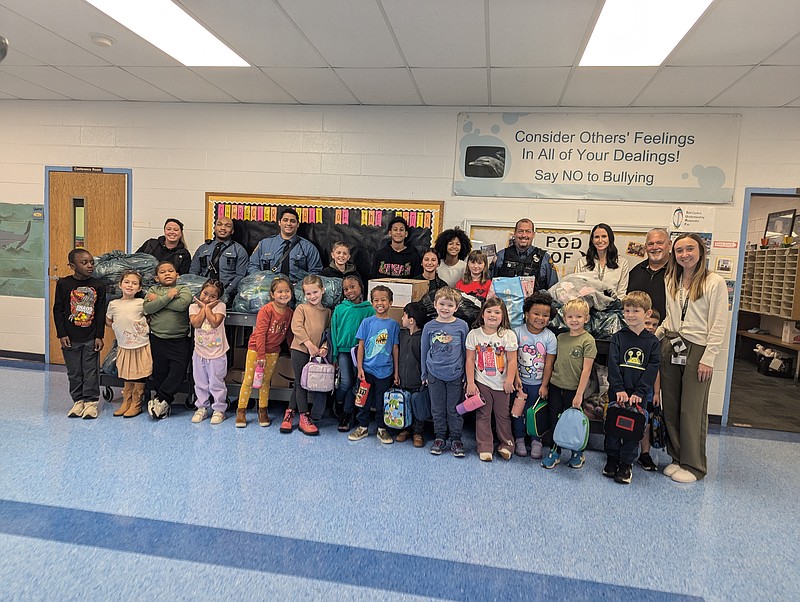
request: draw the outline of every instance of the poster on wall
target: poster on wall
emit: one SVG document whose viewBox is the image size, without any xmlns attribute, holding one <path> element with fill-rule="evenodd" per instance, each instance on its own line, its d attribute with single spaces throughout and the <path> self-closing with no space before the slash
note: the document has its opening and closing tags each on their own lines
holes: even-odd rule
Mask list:
<svg viewBox="0 0 800 602">
<path fill-rule="evenodd" d="M 579 199 L 697 203 L 732 203 L 740 124 L 739 115 L 607 114 L 459 113 L 453 191 L 455 195 L 563 199 Z"/>
<path fill-rule="evenodd" d="M 574 273 L 577 266 L 586 253 L 591 226 L 581 225 L 538 225 L 533 245 L 547 251 L 560 278 L 567 274 Z M 514 223 L 485 223 L 468 220 L 463 225 L 473 244 L 473 248 L 481 248 L 488 245 L 494 246 L 498 251 L 507 247 L 513 242 Z M 646 258 L 645 244 L 647 228 L 629 228 L 615 232 L 615 243 L 620 257 L 625 257 L 631 268 Z"/>
<path fill-rule="evenodd" d="M 44 223 L 38 214 L 43 214 L 43 207 L 25 204 L 0 203 L 0 296 L 29 297 L 44 298 Z"/>
</svg>

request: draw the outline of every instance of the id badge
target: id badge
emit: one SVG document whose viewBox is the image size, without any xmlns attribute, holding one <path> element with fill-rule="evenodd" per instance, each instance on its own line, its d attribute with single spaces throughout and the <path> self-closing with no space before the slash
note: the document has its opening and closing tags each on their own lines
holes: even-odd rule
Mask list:
<svg viewBox="0 0 800 602">
<path fill-rule="evenodd" d="M 671 363 L 674 365 L 686 365 L 687 359 L 685 355 L 673 354 L 671 357 Z"/>
<path fill-rule="evenodd" d="M 680 336 L 677 336 L 669 341 L 671 345 L 675 354 L 678 355 L 683 354 L 687 349 L 686 344 Z M 683 363 L 685 364 L 685 360 Z"/>
</svg>

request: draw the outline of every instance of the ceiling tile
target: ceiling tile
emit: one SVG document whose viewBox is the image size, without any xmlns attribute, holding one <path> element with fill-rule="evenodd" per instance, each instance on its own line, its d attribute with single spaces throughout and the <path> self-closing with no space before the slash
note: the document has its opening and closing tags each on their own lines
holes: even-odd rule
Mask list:
<svg viewBox="0 0 800 602">
<path fill-rule="evenodd" d="M 757 65 L 788 40 L 797 34 L 800 21 L 800 2 L 793 0 L 726 0 L 715 2 L 669 58 L 667 64 L 672 66 L 731 65 Z"/>
<path fill-rule="evenodd" d="M 56 66 L 67 65 L 107 65 L 106 61 L 53 33 L 30 20 L 0 5 L 0 24 L 2 24 L 2 35 L 8 39 L 12 47 L 29 56 L 43 63 Z"/>
<path fill-rule="evenodd" d="M 12 75 L 3 68 L 0 71 L 0 92 L 10 95 L 17 98 L 28 100 L 67 100 L 67 97 Z"/>
<path fill-rule="evenodd" d="M 635 102 L 633 106 L 703 106 L 735 81 L 746 73 L 751 68 L 744 66 L 720 66 L 718 67 L 667 67 L 661 70 L 653 79 Z"/>
<path fill-rule="evenodd" d="M 61 94 L 75 100 L 121 100 L 121 97 L 99 88 L 54 67 L 46 66 L 31 66 L 29 67 L 5 67 L 5 71 L 17 77 L 46 88 L 56 90 Z"/>
<path fill-rule="evenodd" d="M 412 67 L 455 68 L 486 67 L 486 43 L 484 5 L 483 0 L 381 0 L 407 62 Z"/>
<path fill-rule="evenodd" d="M 325 63 L 318 53 L 298 31 L 279 6 L 275 2 L 267 0 L 180 0 L 183 6 L 218 37 L 251 64 L 260 67 L 325 67 Z"/>
<path fill-rule="evenodd" d="M 298 102 L 260 70 L 256 68 L 196 67 L 193 71 L 220 88 L 231 96 L 242 102 L 249 103 L 282 104 L 294 104 Z"/>
<path fill-rule="evenodd" d="M 420 90 L 425 105 L 454 106 L 488 106 L 488 91 L 487 72 L 486 68 L 466 69 L 426 69 L 418 68 L 412 70 L 412 75 Z"/>
<path fill-rule="evenodd" d="M 574 70 L 561 103 L 562 106 L 595 106 L 602 107 L 611 106 L 624 107 L 630 105 L 647 83 L 658 72 L 658 67 L 579 67 Z"/>
<path fill-rule="evenodd" d="M 792 41 L 765 60 L 763 64 L 770 65 L 792 65 L 796 66 L 800 65 L 800 35 L 797 35 Z"/>
<path fill-rule="evenodd" d="M 176 101 L 176 98 L 137 77 L 121 68 L 113 66 L 105 67 L 64 67 L 63 70 L 78 78 L 93 84 L 127 100 L 148 101 Z"/>
<path fill-rule="evenodd" d="M 319 0 L 293 0 L 283 4 L 290 17 L 301 29 L 330 65 L 336 67 L 403 67 L 404 63 L 400 55 L 376 0 L 351 0 L 347 2 L 319 2 Z"/>
<path fill-rule="evenodd" d="M 180 63 L 119 23 L 83 0 L 58 0 L 58 2 L 38 2 L 30 0 L 2 0 L 3 4 L 52 32 L 101 59 L 100 64 L 113 64 L 119 66 L 145 65 L 152 66 L 176 66 Z M 105 48 L 95 45 L 91 40 L 91 33 L 100 33 L 111 37 L 116 41 L 111 47 Z"/>
<path fill-rule="evenodd" d="M 234 98 L 190 69 L 182 66 L 170 67 L 134 67 L 126 67 L 127 71 L 185 102 L 238 102 Z"/>
<path fill-rule="evenodd" d="M 800 95 L 800 67 L 788 66 L 762 66 L 754 69 L 709 103 L 709 106 L 730 106 L 779 107 L 791 102 Z"/>
<path fill-rule="evenodd" d="M 554 68 L 491 68 L 491 106 L 521 107 L 536 106 L 556 106 L 558 102 L 570 71 L 568 67 Z"/>
<path fill-rule="evenodd" d="M 281 87 L 299 102 L 305 104 L 330 104 L 334 105 L 347 104 L 357 104 L 357 100 L 342 82 L 333 70 L 328 68 L 283 69 L 272 68 L 264 68 L 263 71 Z"/>
<path fill-rule="evenodd" d="M 556 3 L 549 0 L 489 0 L 489 34 L 491 67 L 573 66 L 579 59 L 578 53 L 595 9 L 596 2 L 581 0 L 560 0 Z"/>
<path fill-rule="evenodd" d="M 347 69 L 342 68 L 336 69 L 337 73 L 362 104 L 371 105 L 420 105 L 421 101 L 408 72 L 405 68 L 385 69 Z"/>
<path fill-rule="evenodd" d="M 4 67 L 13 66 L 28 66 L 45 65 L 42 62 L 21 52 L 12 44 L 8 49 L 6 58 L 4 59 L 2 63 Z"/>
</svg>

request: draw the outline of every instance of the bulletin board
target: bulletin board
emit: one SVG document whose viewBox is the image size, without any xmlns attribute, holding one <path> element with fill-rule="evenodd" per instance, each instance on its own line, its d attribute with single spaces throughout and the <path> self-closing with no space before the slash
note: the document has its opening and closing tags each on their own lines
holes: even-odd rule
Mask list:
<svg viewBox="0 0 800 602">
<path fill-rule="evenodd" d="M 580 224 L 537 224 L 534 245 L 547 251 L 551 257 L 559 278 L 574 272 L 581 258 L 585 256 L 588 247 L 589 235 L 594 225 Z M 498 252 L 510 245 L 513 239 L 515 224 L 510 222 L 480 222 L 465 220 L 464 229 L 471 239 L 474 249 L 484 245 L 495 244 Z M 609 224 L 614 229 L 615 243 L 620 257 L 625 257 L 631 268 L 646 258 L 645 246 L 646 235 L 650 228 L 622 227 L 618 230 Z"/>
<path fill-rule="evenodd" d="M 375 253 L 388 243 L 387 224 L 396 215 L 404 216 L 410 227 L 410 234 L 407 244 L 422 254 L 441 231 L 443 218 L 443 201 L 415 201 L 376 199 L 357 199 L 326 197 L 307 197 L 207 192 L 206 197 L 206 238 L 212 238 L 214 219 L 219 215 L 230 217 L 234 224 L 234 237 L 250 254 L 263 238 L 278 234 L 279 230 L 277 222 L 280 209 L 287 207 L 294 208 L 300 216 L 298 234 L 317 246 L 324 267 L 328 267 L 332 243 L 340 240 L 351 246 L 351 260 L 362 277 L 370 277 Z"/>
</svg>

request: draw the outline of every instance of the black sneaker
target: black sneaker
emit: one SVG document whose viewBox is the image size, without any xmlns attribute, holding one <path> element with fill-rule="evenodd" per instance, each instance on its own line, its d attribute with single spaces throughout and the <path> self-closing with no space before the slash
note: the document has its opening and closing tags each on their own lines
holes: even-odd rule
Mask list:
<svg viewBox="0 0 800 602">
<path fill-rule="evenodd" d="M 463 444 L 460 440 L 453 440 L 451 444 L 451 451 L 454 457 L 462 458 L 465 457 L 465 450 Z"/>
<path fill-rule="evenodd" d="M 616 476 L 619 465 L 619 461 L 617 459 L 609 457 L 602 471 L 602 474 L 607 477 L 612 478 Z"/>
<path fill-rule="evenodd" d="M 349 432 L 351 428 L 352 414 L 348 413 L 344 413 L 339 420 L 338 429 L 339 432 Z"/>
<path fill-rule="evenodd" d="M 434 455 L 441 455 L 446 448 L 446 443 L 444 439 L 436 438 L 430 448 L 430 453 Z"/>
<path fill-rule="evenodd" d="M 615 476 L 614 477 L 614 481 L 621 484 L 630 484 L 632 480 L 632 468 L 630 464 L 620 463 Z"/>
<path fill-rule="evenodd" d="M 642 468 L 646 471 L 658 471 L 658 467 L 651 457 L 649 453 L 643 453 L 638 457 L 638 462 Z"/>
</svg>

